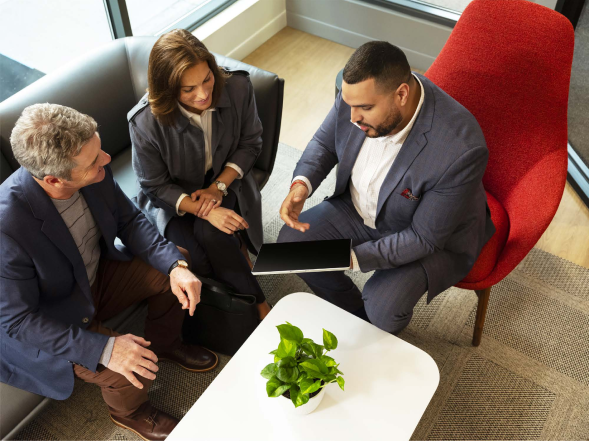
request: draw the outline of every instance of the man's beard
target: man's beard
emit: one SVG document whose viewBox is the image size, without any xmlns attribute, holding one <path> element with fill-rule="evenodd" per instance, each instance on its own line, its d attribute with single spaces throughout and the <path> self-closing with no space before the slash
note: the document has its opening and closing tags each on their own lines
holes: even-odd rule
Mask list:
<svg viewBox="0 0 589 441">
<path fill-rule="evenodd" d="M 395 111 L 391 112 L 383 123 L 376 127 L 371 126 L 366 124 L 362 124 L 370 128 L 376 132 L 374 135 L 370 135 L 367 131 L 366 136 L 372 138 L 377 138 L 389 135 L 401 122 L 403 118 L 400 112 L 396 108 Z"/>
</svg>

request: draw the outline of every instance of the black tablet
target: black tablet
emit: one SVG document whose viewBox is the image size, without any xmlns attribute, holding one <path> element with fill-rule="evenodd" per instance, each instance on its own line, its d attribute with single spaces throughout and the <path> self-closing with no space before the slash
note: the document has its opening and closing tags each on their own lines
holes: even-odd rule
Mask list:
<svg viewBox="0 0 589 441">
<path fill-rule="evenodd" d="M 252 272 L 254 275 L 332 271 L 340 271 L 349 269 L 351 261 L 351 249 L 352 243 L 351 239 L 339 239 L 337 240 L 328 240 L 263 244 L 259 253 Z"/>
</svg>

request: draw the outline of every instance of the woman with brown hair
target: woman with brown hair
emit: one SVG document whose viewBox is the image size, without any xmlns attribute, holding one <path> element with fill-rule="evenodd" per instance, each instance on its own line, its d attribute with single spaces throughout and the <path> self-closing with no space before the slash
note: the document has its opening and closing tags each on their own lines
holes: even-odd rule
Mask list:
<svg viewBox="0 0 589 441">
<path fill-rule="evenodd" d="M 155 44 L 150 54 L 148 72 L 148 92 L 128 115 L 133 151 L 133 167 L 141 187 L 137 197 L 138 206 L 166 238 L 189 251 L 195 274 L 220 280 L 240 293 L 256 295 L 261 320 L 269 311 L 269 306 L 259 285 L 250 270 L 245 244 L 247 239 L 258 250 L 262 242 L 261 195 L 250 171 L 262 149 L 262 127 L 257 112 L 252 85 L 246 72 L 229 72 L 219 67 L 214 57 L 200 41 L 187 30 L 177 29 L 162 35 Z"/>
</svg>

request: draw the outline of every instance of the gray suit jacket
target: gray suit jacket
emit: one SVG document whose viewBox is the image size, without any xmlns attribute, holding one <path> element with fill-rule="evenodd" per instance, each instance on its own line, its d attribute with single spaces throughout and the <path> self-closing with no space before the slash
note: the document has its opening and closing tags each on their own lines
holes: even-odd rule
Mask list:
<svg viewBox="0 0 589 441">
<path fill-rule="evenodd" d="M 383 237 L 378 240 L 364 243 L 354 248 L 362 272 L 393 268 L 419 260 L 428 275 L 428 301 L 466 276 L 474 264 L 483 246 L 494 233 L 495 228 L 491 221 L 482 180 L 488 158 L 488 152 L 482 131 L 472 114 L 423 75 L 417 75 L 424 86 L 425 96 L 423 105 L 411 131 L 388 173 L 379 193 L 377 209 L 376 227 Z M 302 155 L 293 176 L 302 175 L 307 177 L 315 190 L 334 166 L 338 164 L 336 187 L 333 197 L 340 195 L 348 189 L 352 169 L 365 139 L 365 133 L 350 122 L 350 108 L 342 99 L 340 94 L 331 110 Z M 407 188 L 419 200 L 409 200 L 401 194 Z"/>
<path fill-rule="evenodd" d="M 182 193 L 190 194 L 203 187 L 205 175 L 204 170 L 204 138 L 202 129 L 190 124 L 189 120 L 178 111 L 175 124 L 171 126 L 162 126 L 152 114 L 146 96 L 129 112 L 128 117 L 133 150 L 133 166 L 141 188 L 137 197 L 137 205 L 158 228 L 161 234 L 172 217 L 177 216 L 176 203 Z M 251 227 L 247 231 L 251 243 L 258 251 L 263 241 L 261 203 L 261 196 L 251 171 L 262 148 L 262 126 L 257 113 L 253 88 L 247 72 L 235 71 L 227 81 L 213 113 L 212 130 L 212 141 L 213 169 L 215 177 L 222 172 L 227 162 L 236 163 L 244 173 L 243 179 L 236 179 L 229 188 L 236 193 L 241 213 Z"/>
</svg>

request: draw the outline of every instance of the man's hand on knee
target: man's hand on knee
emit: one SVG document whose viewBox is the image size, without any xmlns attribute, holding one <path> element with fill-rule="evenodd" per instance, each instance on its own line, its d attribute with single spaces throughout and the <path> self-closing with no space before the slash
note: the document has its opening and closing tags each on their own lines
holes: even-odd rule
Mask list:
<svg viewBox="0 0 589 441">
<path fill-rule="evenodd" d="M 302 223 L 298 221 L 299 216 L 302 211 L 306 199 L 307 199 L 309 192 L 307 186 L 297 181 L 285 199 L 280 209 L 280 215 L 282 220 L 291 228 L 304 232 L 310 228 L 309 223 Z"/>
<path fill-rule="evenodd" d="M 115 337 L 112 354 L 107 368 L 124 376 L 132 384 L 139 389 L 143 389 L 143 384 L 135 377 L 134 372 L 148 379 L 153 380 L 156 378 L 155 372 L 160 368 L 155 364 L 158 360 L 157 356 L 150 350 L 146 349 L 151 343 L 140 337 L 130 334 Z"/>
<path fill-rule="evenodd" d="M 182 306 L 182 309 L 188 309 L 190 316 L 193 316 L 196 305 L 200 302 L 200 297 L 202 282 L 189 270 L 179 266 L 174 268 L 170 274 L 170 282 L 172 291 L 179 301 Z"/>
</svg>

